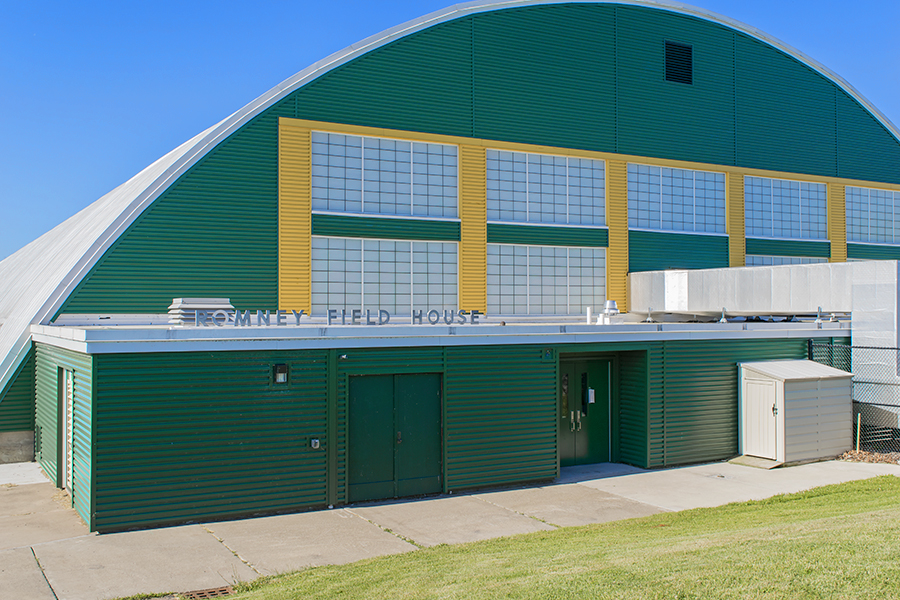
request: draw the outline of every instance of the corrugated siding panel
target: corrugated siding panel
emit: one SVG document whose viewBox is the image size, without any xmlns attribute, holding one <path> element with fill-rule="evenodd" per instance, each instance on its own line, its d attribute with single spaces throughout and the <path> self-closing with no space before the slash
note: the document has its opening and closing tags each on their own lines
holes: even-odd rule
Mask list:
<svg viewBox="0 0 900 600">
<path fill-rule="evenodd" d="M 312 214 L 312 235 L 324 236 L 414 240 L 460 241 L 460 223 L 451 221 L 432 221 L 421 219 L 413 219 L 366 217 L 326 214 Z"/>
<path fill-rule="evenodd" d="M 661 360 L 662 376 L 658 384 L 660 392 L 664 389 L 661 406 L 651 417 L 651 465 L 656 466 L 673 465 L 724 459 L 737 454 L 738 410 L 738 374 L 737 363 L 745 361 L 806 358 L 807 340 L 748 340 L 663 342 L 664 355 L 656 360 Z M 651 365 L 651 383 L 654 378 L 654 370 L 659 365 Z M 651 396 L 651 412 L 654 407 L 654 400 Z"/>
<path fill-rule="evenodd" d="M 658 467 L 666 464 L 665 456 L 666 422 L 664 385 L 665 367 L 665 349 L 663 343 L 651 343 L 648 348 L 649 410 L 649 467 Z"/>
<path fill-rule="evenodd" d="M 287 116 L 293 112 L 291 102 L 282 102 L 248 124 L 211 152 L 206 158 L 178 180 L 166 193 L 144 212 L 83 280 L 61 310 L 65 313 L 164 313 L 174 297 L 229 297 L 235 306 L 275 310 L 277 305 L 278 259 L 278 116 Z"/>
<path fill-rule="evenodd" d="M 36 458 L 52 482 L 57 482 L 57 457 L 59 437 L 58 424 L 58 367 L 73 371 L 74 383 L 73 426 L 73 445 L 72 449 L 73 471 L 70 492 L 73 506 L 84 521 L 93 528 L 92 514 L 93 496 L 92 464 L 94 403 L 93 384 L 93 357 L 41 344 L 35 344 L 36 419 L 36 425 L 40 430 L 36 451 Z"/>
<path fill-rule="evenodd" d="M 486 313 L 487 307 L 486 297 L 487 293 L 486 271 L 487 251 L 486 198 L 486 152 L 483 147 L 461 146 L 459 166 L 460 179 L 459 200 L 460 227 L 459 266 L 459 307 L 465 310 L 478 310 Z"/>
<path fill-rule="evenodd" d="M 279 307 L 286 310 L 293 309 L 311 313 L 311 136 L 310 130 L 292 125 L 290 120 L 280 119 L 279 123 L 278 212 L 278 256 L 279 279 L 278 287 Z"/>
<path fill-rule="evenodd" d="M 603 151 L 615 151 L 615 100 L 614 7 L 570 4 L 509 9 L 477 15 L 474 20 L 474 136 L 483 138 Z"/>
<path fill-rule="evenodd" d="M 487 223 L 487 243 L 508 244 L 558 246 L 593 247 L 605 247 L 609 245 L 609 234 L 606 229 L 519 225 L 500 223 Z"/>
<path fill-rule="evenodd" d="M 891 183 L 900 183 L 900 143 L 873 116 L 842 90 L 836 89 L 837 120 L 838 176 L 842 177 Z"/>
<path fill-rule="evenodd" d="M 742 166 L 827 176 L 836 176 L 836 120 L 833 84 L 803 64 L 768 45 L 735 32 L 736 132 L 737 165 Z"/>
<path fill-rule="evenodd" d="M 6 388 L 0 396 L 0 432 L 27 431 L 33 431 L 35 420 L 35 372 L 34 351 L 32 347 L 23 362 L 18 372 L 10 381 Z"/>
<path fill-rule="evenodd" d="M 446 417 L 445 430 L 447 466 L 446 485 L 449 490 L 551 478 L 557 474 L 556 421 L 557 395 L 557 362 L 544 358 L 543 348 L 524 346 L 447 348 L 444 387 Z"/>
<path fill-rule="evenodd" d="M 744 174 L 729 172 L 726 176 L 727 195 L 726 199 L 727 221 L 727 232 L 729 236 L 729 267 L 736 267 L 745 266 L 745 231 Z"/>
<path fill-rule="evenodd" d="M 831 246 L 829 242 L 824 242 L 755 238 L 746 238 L 746 253 L 752 255 L 796 256 L 829 258 L 831 252 Z"/>
<path fill-rule="evenodd" d="M 900 246 L 876 245 L 853 243 L 847 243 L 847 258 L 852 259 L 879 260 L 900 260 Z"/>
<path fill-rule="evenodd" d="M 617 27 L 618 153 L 688 160 L 717 164 L 735 164 L 733 38 L 731 31 L 723 26 L 691 17 L 641 7 L 617 7 Z M 665 81 L 665 41 L 672 41 L 693 46 L 693 85 Z"/>
<path fill-rule="evenodd" d="M 342 504 L 347 502 L 347 443 L 348 421 L 348 378 L 345 374 L 338 376 L 337 399 L 337 469 L 336 477 L 337 483 L 337 503 Z"/>
<path fill-rule="evenodd" d="M 698 235 L 664 232 L 638 231 L 629 231 L 629 271 L 635 272 L 670 269 L 695 269 L 728 267 L 729 236 Z"/>
<path fill-rule="evenodd" d="M 831 245 L 830 262 L 845 262 L 847 258 L 846 208 L 845 186 L 841 184 L 829 183 L 827 187 L 828 221 L 828 234 Z"/>
<path fill-rule="evenodd" d="M 641 467 L 648 467 L 648 449 L 649 439 L 648 435 L 649 415 L 648 362 L 647 352 L 636 351 L 619 353 L 619 461 Z"/>
<path fill-rule="evenodd" d="M 324 351 L 291 353 L 241 352 L 102 355 L 95 357 L 97 371 L 95 466 L 97 491 L 95 501 L 95 529 L 110 530 L 194 519 L 220 518 L 258 512 L 287 511 L 322 505 L 326 503 L 327 409 L 326 355 Z M 277 386 L 271 383 L 273 365 L 282 362 L 290 364 L 289 385 Z M 312 450 L 309 446 L 310 436 L 322 439 L 322 449 Z"/>
<path fill-rule="evenodd" d="M 606 192 L 607 204 L 608 241 L 609 247 L 607 259 L 607 297 L 616 301 L 621 310 L 628 311 L 627 280 L 627 274 L 629 270 L 629 241 L 628 218 L 627 181 L 627 163 L 618 161 L 607 161 L 607 188 Z"/>
<path fill-rule="evenodd" d="M 416 131 L 469 136 L 473 135 L 472 63 L 473 58 L 471 17 L 442 24 L 396 41 L 350 62 L 314 81 L 296 93 L 297 107 L 296 117 L 324 121 Z"/>
</svg>

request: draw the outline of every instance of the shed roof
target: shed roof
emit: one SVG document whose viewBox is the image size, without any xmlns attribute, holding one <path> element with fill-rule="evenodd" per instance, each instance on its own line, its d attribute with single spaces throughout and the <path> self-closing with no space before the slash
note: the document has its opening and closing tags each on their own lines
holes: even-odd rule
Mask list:
<svg viewBox="0 0 900 600">
<path fill-rule="evenodd" d="M 844 371 L 809 360 L 775 360 L 773 361 L 766 361 L 738 363 L 738 367 L 782 381 L 795 381 L 840 378 L 852 378 L 852 373 Z"/>
</svg>

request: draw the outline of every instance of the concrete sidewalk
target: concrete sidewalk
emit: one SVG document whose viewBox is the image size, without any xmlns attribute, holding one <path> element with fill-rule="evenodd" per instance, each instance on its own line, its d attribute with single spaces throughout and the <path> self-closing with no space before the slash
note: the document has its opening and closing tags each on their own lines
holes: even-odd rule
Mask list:
<svg viewBox="0 0 900 600">
<path fill-rule="evenodd" d="M 219 587 L 265 575 L 318 565 L 347 563 L 375 556 L 413 551 L 420 547 L 473 541 L 568 526 L 587 524 L 754 499 L 885 474 L 900 476 L 900 465 L 828 462 L 768 470 L 723 463 L 650 471 L 617 464 L 604 464 L 564 469 L 554 484 L 435 497 L 426 499 L 362 504 L 330 510 L 103 535 L 91 534 L 68 504 L 68 495 L 53 488 L 34 463 L 0 465 L 0 589 L 5 597 L 23 600 L 97 600 L 144 593 L 179 592 Z"/>
</svg>

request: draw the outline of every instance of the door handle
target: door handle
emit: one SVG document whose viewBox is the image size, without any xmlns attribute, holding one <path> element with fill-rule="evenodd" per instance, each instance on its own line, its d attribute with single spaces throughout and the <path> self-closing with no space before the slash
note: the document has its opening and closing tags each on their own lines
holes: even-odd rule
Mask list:
<svg viewBox="0 0 900 600">
<path fill-rule="evenodd" d="M 577 431 L 581 431 L 582 427 L 581 417 L 582 415 L 581 411 L 577 411 Z"/>
<path fill-rule="evenodd" d="M 402 443 L 401 431 L 397 431 L 397 444 L 398 444 Z"/>
<path fill-rule="evenodd" d="M 571 411 L 570 420 L 570 431 L 575 431 L 576 424 L 575 423 L 575 410 Z"/>
<path fill-rule="evenodd" d="M 778 411 L 777 409 L 777 405 L 774 405 L 773 403 L 772 410 L 773 416 L 777 416 Z"/>
</svg>

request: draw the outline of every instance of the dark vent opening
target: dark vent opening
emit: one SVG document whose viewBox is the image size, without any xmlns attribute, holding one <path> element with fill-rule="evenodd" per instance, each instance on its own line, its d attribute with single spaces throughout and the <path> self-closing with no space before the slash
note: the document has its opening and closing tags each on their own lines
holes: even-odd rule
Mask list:
<svg viewBox="0 0 900 600">
<path fill-rule="evenodd" d="M 691 85 L 693 81 L 692 47 L 688 45 L 665 41 L 665 80 L 669 81 Z"/>
</svg>

